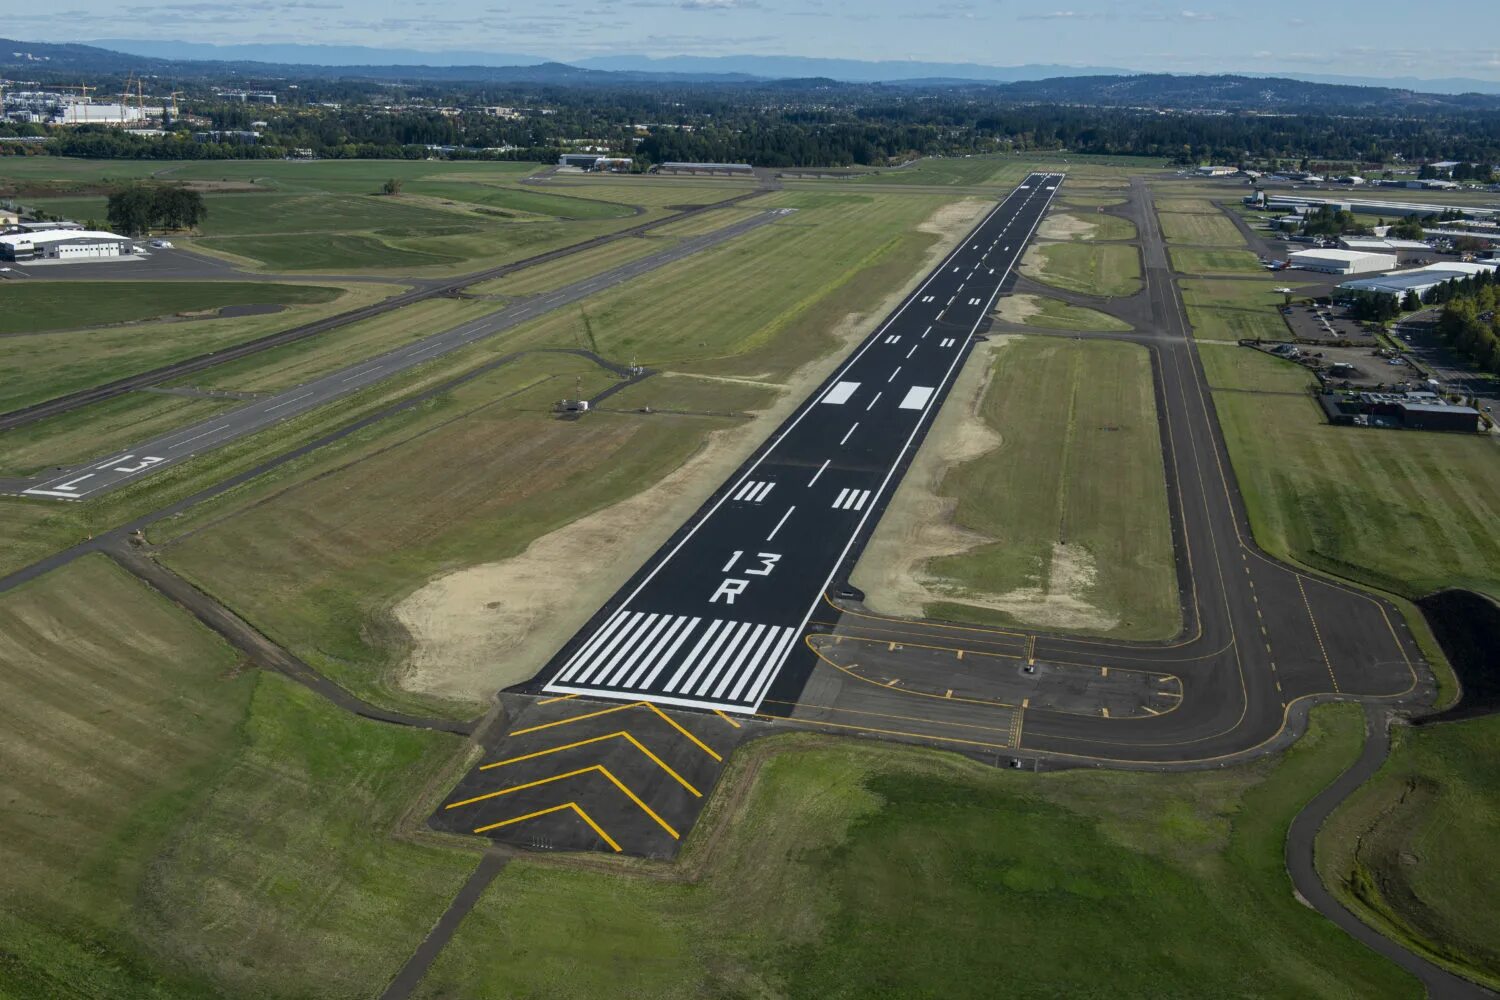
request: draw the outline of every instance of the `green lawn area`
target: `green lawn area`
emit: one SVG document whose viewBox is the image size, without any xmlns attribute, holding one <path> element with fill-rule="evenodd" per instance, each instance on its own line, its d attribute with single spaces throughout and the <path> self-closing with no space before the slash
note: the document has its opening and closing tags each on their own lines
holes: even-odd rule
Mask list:
<svg viewBox="0 0 1500 1000">
<path fill-rule="evenodd" d="M 1168 638 L 1181 628 L 1170 526 L 1149 356 L 1143 347 L 1119 342 L 1022 338 L 999 349 L 979 414 L 1001 439 L 997 448 L 947 471 L 936 491 L 954 500 L 953 524 L 982 542 L 962 553 L 928 560 L 924 568 L 933 592 L 952 596 L 926 606 L 928 615 L 984 623 L 1028 623 L 1131 638 Z"/>
<path fill-rule="evenodd" d="M 464 260 L 463 256 L 445 253 L 410 249 L 390 244 L 375 236 L 356 233 L 312 233 L 296 235 L 279 235 L 202 239 L 195 241 L 196 246 L 245 258 L 275 271 L 311 271 L 334 272 L 371 269 L 416 268 L 455 264 Z"/>
<path fill-rule="evenodd" d="M 401 425 L 364 434 L 330 467 L 309 461 L 301 472 L 268 485 L 263 492 L 200 509 L 152 534 L 155 540 L 173 540 L 163 556 L 169 565 L 228 603 L 260 629 L 345 686 L 386 704 L 471 717 L 484 709 L 478 702 L 447 703 L 410 695 L 397 682 L 410 648 L 390 617 L 393 604 L 445 570 L 515 556 L 537 537 L 640 491 L 678 466 L 700 447 L 707 432 L 726 425 L 722 418 L 646 419 L 602 412 L 586 422 L 559 422 L 548 413 L 550 401 L 573 390 L 575 376 L 582 378 L 585 393 L 598 392 L 614 380 L 580 359 L 556 355 L 531 358 L 475 380 Z M 349 465 L 351 450 L 363 460 Z"/>
<path fill-rule="evenodd" d="M 1244 239 L 1232 222 L 1216 209 L 1210 214 L 1172 212 L 1164 210 L 1158 204 L 1158 215 L 1164 235 L 1169 243 L 1213 247 L 1244 247 Z"/>
<path fill-rule="evenodd" d="M 1395 727 L 1392 753 L 1382 770 L 1343 805 L 1320 834 L 1317 847 L 1320 874 L 1344 902 L 1389 935 L 1465 975 L 1500 989 L 1500 876 L 1494 863 L 1494 846 L 1500 842 L 1500 768 L 1495 767 L 1496 749 L 1500 744 L 1500 715 L 1420 728 Z"/>
<path fill-rule="evenodd" d="M 628 217 L 634 213 L 630 207 L 616 202 L 569 194 L 549 193 L 543 190 L 530 190 L 478 182 L 421 180 L 404 186 L 403 195 L 410 194 L 462 202 L 506 211 L 566 219 L 608 219 Z"/>
<path fill-rule="evenodd" d="M 808 998 L 927 997 L 1419 997 L 1419 985 L 1295 900 L 1281 859 L 1286 825 L 1301 805 L 1356 757 L 1363 732 L 1358 708 L 1317 708 L 1311 732 L 1285 755 L 1222 771 L 1168 774 L 1065 772 L 1037 775 L 999 771 L 949 755 L 879 745 L 785 737 L 740 751 L 725 781 L 740 781 L 750 757 L 769 756 L 744 801 L 724 807 L 722 838 L 712 845 L 702 821 L 684 848 L 688 869 L 703 873 L 689 883 L 562 867 L 523 858 L 510 863 L 467 918 L 418 991 L 425 1000 L 462 997 L 749 996 Z"/>
<path fill-rule="evenodd" d="M 286 301 L 295 297 L 315 304 L 296 305 L 273 314 L 169 320 L 112 327 L 8 336 L 0 342 L 0 411 L 11 409 L 202 354 L 376 302 L 401 290 L 396 286 L 360 283 L 341 287 L 236 283 L 221 286 L 234 296 L 256 302 Z M 161 283 L 165 301 L 136 296 L 141 287 L 119 282 L 100 290 L 91 283 L 0 284 L 0 301 L 10 292 L 45 291 L 42 315 L 64 323 L 72 308 L 62 290 L 83 300 L 79 309 L 102 314 L 112 301 L 104 296 L 118 293 L 123 308 L 134 304 L 141 312 L 161 308 L 151 302 L 193 303 L 193 293 L 216 287 L 216 283 Z M 212 297 L 202 300 L 210 310 L 224 299 Z"/>
<path fill-rule="evenodd" d="M 1135 225 L 1127 219 L 1099 211 L 1075 211 L 1068 213 L 1065 217 L 1075 220 L 1087 227 L 1086 231 L 1079 232 L 1073 235 L 1072 239 L 1092 241 L 1123 241 L 1136 239 L 1138 235 Z"/>
<path fill-rule="evenodd" d="M 1068 171 L 1069 179 L 1079 182 L 1095 180 L 1111 180 L 1123 183 L 1132 173 L 1162 167 L 1161 159 L 1149 157 L 1066 155 L 1039 153 L 1026 155 L 996 154 L 923 159 L 898 169 L 881 169 L 849 181 L 829 182 L 842 184 L 853 183 L 971 186 L 997 185 L 1006 186 L 1018 184 L 1032 171 Z"/>
<path fill-rule="evenodd" d="M 312 982 L 319 997 L 367 997 L 378 993 L 433 923 L 475 863 L 472 855 L 414 845 L 389 835 L 399 818 L 463 746 L 456 737 L 364 721 L 336 710 L 298 685 L 242 667 L 235 652 L 181 611 L 98 555 L 92 556 L 0 597 L 0 767 L 0 881 L 1 995 L 12 997 L 307 997 Z"/>
<path fill-rule="evenodd" d="M 1117 244 L 1058 243 L 1035 245 L 1023 258 L 1021 270 L 1031 278 L 1068 290 L 1096 296 L 1132 295 L 1141 290 L 1141 269 L 1139 252 L 1134 246 Z"/>
<path fill-rule="evenodd" d="M 289 305 L 326 302 L 339 296 L 341 289 L 314 285 L 235 282 L 0 282 L 0 334 L 61 330 L 171 316 L 176 313 L 218 309 L 224 306 L 250 304 L 280 304 Z M 5 341 L 7 357 L 16 342 Z"/>
<path fill-rule="evenodd" d="M 1283 341 L 1292 340 L 1291 334 L 1279 312 L 1285 297 L 1275 289 L 1284 286 L 1276 279 L 1269 276 L 1261 280 L 1234 280 L 1190 279 L 1180 280 L 1179 285 L 1196 338 L 1202 340 L 1235 341 L 1241 339 Z"/>
<path fill-rule="evenodd" d="M 1104 312 L 1074 305 L 1043 296 L 1023 295 L 1008 295 L 997 302 L 996 314 L 1000 319 L 1042 328 L 1086 332 L 1125 332 L 1131 329 L 1130 325 Z"/>
<path fill-rule="evenodd" d="M 1175 247 L 1170 249 L 1169 254 L 1174 269 L 1181 273 L 1193 275 L 1247 274 L 1258 274 L 1264 271 L 1256 256 L 1248 250 L 1215 250 Z"/>
<path fill-rule="evenodd" d="M 654 235 L 644 238 L 622 239 L 503 277 L 469 286 L 466 291 L 476 294 L 529 295 L 553 290 L 632 261 L 670 248 L 677 240 Z"/>
<path fill-rule="evenodd" d="M 1254 349 L 1233 344 L 1204 341 L 1198 344 L 1198 354 L 1210 386 L 1219 389 L 1268 392 L 1305 393 L 1315 380 L 1309 369 L 1294 362 L 1268 355 Z"/>
<path fill-rule="evenodd" d="M 1405 596 L 1418 596 L 1446 586 L 1468 587 L 1500 598 L 1500 536 L 1493 528 L 1500 516 L 1500 452 L 1492 439 L 1473 435 L 1386 431 L 1327 425 L 1314 401 L 1219 392 L 1215 402 L 1258 543 L 1272 553 Z"/>
</svg>

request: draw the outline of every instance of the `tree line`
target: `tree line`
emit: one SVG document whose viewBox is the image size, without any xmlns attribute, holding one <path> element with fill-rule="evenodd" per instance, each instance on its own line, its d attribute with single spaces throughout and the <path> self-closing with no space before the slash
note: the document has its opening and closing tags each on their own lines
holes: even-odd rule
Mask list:
<svg viewBox="0 0 1500 1000">
<path fill-rule="evenodd" d="M 154 229 L 168 229 L 177 230 L 194 228 L 206 217 L 207 209 L 201 194 L 181 185 L 161 185 L 136 184 L 111 191 L 107 202 L 107 215 L 111 229 L 122 234 L 134 237 L 145 235 Z"/>
</svg>

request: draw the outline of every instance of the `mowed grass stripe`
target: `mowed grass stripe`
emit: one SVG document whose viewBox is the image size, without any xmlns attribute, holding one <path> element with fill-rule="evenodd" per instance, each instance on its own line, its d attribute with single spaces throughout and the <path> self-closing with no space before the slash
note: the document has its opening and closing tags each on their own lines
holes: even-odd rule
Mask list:
<svg viewBox="0 0 1500 1000">
<path fill-rule="evenodd" d="M 1031 278 L 1063 289 L 1101 297 L 1132 295 L 1141 290 L 1141 266 L 1139 252 L 1135 246 L 1118 244 L 1054 243 L 1035 245 L 1026 253 L 1021 265 L 1022 272 Z"/>
</svg>

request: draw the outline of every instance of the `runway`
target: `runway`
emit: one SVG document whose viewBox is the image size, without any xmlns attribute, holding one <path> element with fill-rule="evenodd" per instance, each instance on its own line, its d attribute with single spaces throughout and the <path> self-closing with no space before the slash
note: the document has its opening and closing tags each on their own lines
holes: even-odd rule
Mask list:
<svg viewBox="0 0 1500 1000">
<path fill-rule="evenodd" d="M 772 437 L 567 645 L 541 674 L 547 695 L 579 694 L 753 714 L 794 652 L 820 599 L 867 525 L 873 525 L 974 342 L 974 338 L 1063 180 L 1060 174 L 1034 174 L 1003 200 Z"/>
<path fill-rule="evenodd" d="M 1118 311 L 1138 316 L 1136 333 L 1095 335 L 1141 343 L 1152 355 L 1184 622 L 1184 633 L 1168 643 L 1134 643 L 883 617 L 838 594 L 851 560 L 815 618 L 805 657 L 786 671 L 761 714 L 819 728 L 941 745 L 991 761 L 1038 753 L 1050 762 L 1099 761 L 1144 766 L 1202 763 L 1279 748 L 1291 740 L 1296 720 L 1314 699 L 1331 696 L 1385 699 L 1397 706 L 1425 704 L 1435 691 L 1429 672 L 1398 610 L 1380 598 L 1275 561 L 1256 547 L 1147 190 L 1137 182 L 1131 199 L 1144 253 L 1145 290 Z"/>
<path fill-rule="evenodd" d="M 31 483 L 19 483 L 10 491 L 24 496 L 74 502 L 94 497 L 354 393 L 400 373 L 537 318 L 572 303 L 739 236 L 785 216 L 787 209 L 768 211 L 719 230 L 682 241 L 671 248 L 522 301 L 494 313 L 350 365 L 319 378 L 137 444 L 112 455 L 91 460 Z"/>
</svg>

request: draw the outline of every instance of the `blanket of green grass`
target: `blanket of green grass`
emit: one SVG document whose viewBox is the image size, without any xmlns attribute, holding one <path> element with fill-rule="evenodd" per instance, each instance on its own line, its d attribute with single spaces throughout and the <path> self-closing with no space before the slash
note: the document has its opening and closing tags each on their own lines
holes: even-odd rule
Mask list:
<svg viewBox="0 0 1500 1000">
<path fill-rule="evenodd" d="M 1089 332 L 1123 332 L 1131 329 L 1131 325 L 1104 312 L 1063 302 L 1049 297 L 1023 294 L 1003 297 L 998 303 L 997 314 L 1001 319 L 1018 320 L 1026 325 L 1049 329 Z"/>
<path fill-rule="evenodd" d="M 1415 597 L 1443 587 L 1468 587 L 1500 598 L 1500 536 L 1492 528 L 1500 517 L 1500 445 L 1487 436 L 1328 426 L 1314 400 L 1239 393 L 1215 393 L 1215 403 L 1258 543 L 1271 552 L 1401 595 Z M 1281 373 L 1277 359 L 1261 358 L 1246 350 L 1240 364 L 1261 364 Z"/>
<path fill-rule="evenodd" d="M 1198 355 L 1202 363 L 1208 383 L 1212 388 L 1243 391 L 1305 394 L 1315 381 L 1310 370 L 1294 362 L 1268 355 L 1251 348 L 1233 344 L 1205 341 L 1198 344 Z"/>
<path fill-rule="evenodd" d="M 1124 244 L 1055 243 L 1035 245 L 1023 258 L 1021 271 L 1029 277 L 1063 289 L 1101 297 L 1132 295 L 1141 290 L 1141 267 L 1139 251 L 1133 246 Z"/>
<path fill-rule="evenodd" d="M 306 298 L 306 303 L 259 315 L 169 319 L 82 330 L 71 329 L 5 337 L 0 343 L 0 410 L 8 410 L 159 367 L 377 302 L 402 289 L 392 285 L 361 283 L 338 287 L 234 283 L 224 286 L 233 296 L 259 304 Z M 133 297 L 136 287 L 116 282 L 98 290 L 67 284 L 74 294 L 88 294 L 83 310 L 103 309 L 105 296 L 120 292 L 143 311 L 159 309 L 161 300 Z M 59 295 L 63 285 L 52 284 L 0 285 L 0 302 L 11 288 L 46 290 L 43 315 L 57 322 L 71 322 L 66 296 Z M 211 312 L 223 298 L 195 299 L 186 292 L 214 285 L 161 284 L 168 301 L 186 302 L 203 301 Z M 277 289 L 289 289 L 288 295 L 278 295 Z"/>
<path fill-rule="evenodd" d="M 134 321 L 245 304 L 275 304 L 290 305 L 326 302 L 340 295 L 341 289 L 315 285 L 238 282 L 10 282 L 0 283 L 0 335 L 71 329 Z M 7 356 L 16 342 L 7 342 Z"/>
<path fill-rule="evenodd" d="M 1173 268 L 1180 273 L 1192 275 L 1210 275 L 1261 274 L 1264 270 L 1255 255 L 1247 250 L 1219 250 L 1173 247 L 1168 251 Z"/>
<path fill-rule="evenodd" d="M 1373 779 L 1351 796 L 1321 831 L 1316 847 L 1320 874 L 1346 904 L 1391 937 L 1469 977 L 1500 989 L 1500 875 L 1494 862 L 1495 845 L 1500 842 L 1500 769 L 1495 762 L 1500 740 L 1500 714 L 1466 721 L 1418 728 L 1396 727 L 1391 756 Z"/>
<path fill-rule="evenodd" d="M 1240 339 L 1289 341 L 1293 337 L 1279 312 L 1285 297 L 1275 289 L 1284 287 L 1281 280 L 1268 276 L 1258 280 L 1236 280 L 1201 278 L 1181 280 L 1179 285 L 1195 337 L 1201 340 L 1236 341 Z"/>
<path fill-rule="evenodd" d="M 479 996 L 586 998 L 602 996 L 843 998 L 912 997 L 1420 997 L 1421 986 L 1296 901 L 1282 863 L 1284 832 L 1295 811 L 1357 756 L 1363 731 L 1359 709 L 1341 706 L 1316 710 L 1310 733 L 1284 756 L 1222 771 L 1170 774 L 1095 773 L 1015 774 L 929 751 L 792 737 L 744 750 L 732 761 L 727 782 L 742 781 L 747 759 L 767 758 L 743 801 L 711 803 L 708 819 L 725 825 L 718 843 L 707 843 L 712 822 L 701 821 L 684 850 L 689 883 L 515 860 L 489 888 L 418 990 L 426 1000 Z"/>
<path fill-rule="evenodd" d="M 0 995 L 11 997 L 369 997 L 378 992 L 420 941 L 474 865 L 474 856 L 415 845 L 390 836 L 396 821 L 464 747 L 456 737 L 359 720 L 280 677 L 245 669 L 236 653 L 196 622 L 100 556 L 91 556 L 0 597 L 0 860 Z"/>
<path fill-rule="evenodd" d="M 956 500 L 952 521 L 960 530 L 987 541 L 961 553 L 928 560 L 925 569 L 934 590 L 953 596 L 928 606 L 926 613 L 947 619 L 1008 624 L 1032 622 L 1130 638 L 1169 638 L 1181 627 L 1170 525 L 1149 354 L 1137 344 L 1021 337 L 996 352 L 992 377 L 978 412 L 997 435 L 997 447 L 948 471 L 936 492 Z M 1036 592 L 1034 600 L 1017 597 L 1022 592 Z"/>
</svg>

